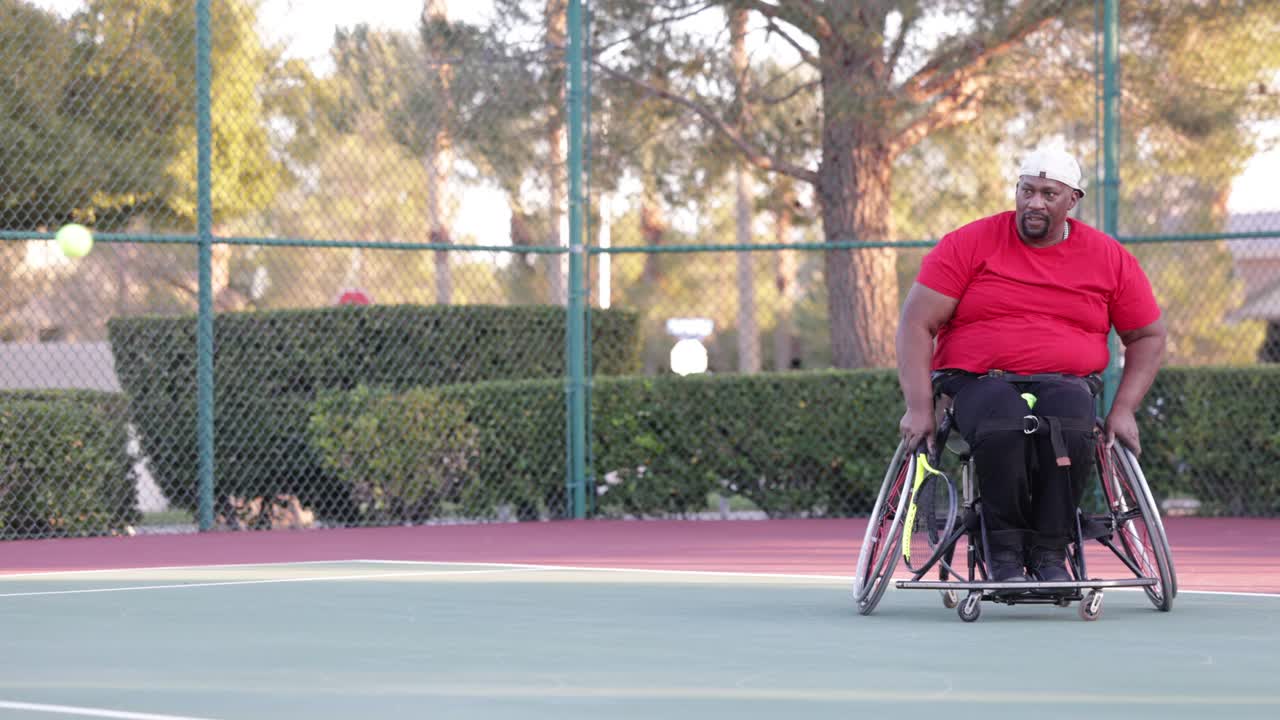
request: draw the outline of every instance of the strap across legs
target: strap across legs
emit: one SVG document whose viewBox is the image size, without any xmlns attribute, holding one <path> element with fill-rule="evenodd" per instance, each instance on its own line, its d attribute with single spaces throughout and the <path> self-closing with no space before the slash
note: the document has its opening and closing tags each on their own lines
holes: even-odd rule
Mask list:
<svg viewBox="0 0 1280 720">
<path fill-rule="evenodd" d="M 1021 432 L 1026 435 L 1049 435 L 1056 458 L 1056 464 L 1060 467 L 1067 467 L 1072 464 L 1067 451 L 1067 445 L 1062 432 L 1066 431 L 1093 432 L 1095 428 L 1093 421 L 1081 418 L 1029 415 L 1018 418 L 994 418 L 984 421 L 976 434 L 976 440 L 980 441 L 991 434 L 1010 432 Z"/>
</svg>

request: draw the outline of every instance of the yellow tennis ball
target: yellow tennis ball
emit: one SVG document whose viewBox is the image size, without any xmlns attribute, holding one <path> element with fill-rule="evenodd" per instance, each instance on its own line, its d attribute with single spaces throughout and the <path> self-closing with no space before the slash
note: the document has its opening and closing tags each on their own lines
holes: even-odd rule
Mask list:
<svg viewBox="0 0 1280 720">
<path fill-rule="evenodd" d="M 73 223 L 62 226 L 57 232 L 55 238 L 59 248 L 64 255 L 70 258 L 80 258 L 89 253 L 93 245 L 93 236 L 91 231 L 83 225 Z"/>
<path fill-rule="evenodd" d="M 1034 394 L 1030 393 L 1022 393 L 1021 396 L 1027 404 L 1029 409 L 1034 409 L 1036 403 L 1038 398 Z"/>
</svg>

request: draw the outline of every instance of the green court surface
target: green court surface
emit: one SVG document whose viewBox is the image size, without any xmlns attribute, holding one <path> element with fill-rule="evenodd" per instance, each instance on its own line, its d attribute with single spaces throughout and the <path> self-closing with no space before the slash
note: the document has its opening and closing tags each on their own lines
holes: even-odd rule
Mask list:
<svg viewBox="0 0 1280 720">
<path fill-rule="evenodd" d="M 224 566 L 0 576 L 0 603 L 5 637 L 0 682 L 0 718 L 105 717 L 132 720 L 298 718 L 888 718 L 989 717 L 1023 713 L 1032 718 L 1280 717 L 1280 597 L 1182 592 L 1171 613 L 1157 613 L 1139 591 L 1108 591 L 1102 619 L 1085 623 L 1073 608 L 984 605 L 980 621 L 963 624 L 934 591 L 890 589 L 873 616 L 858 616 L 849 594 L 849 577 L 370 562 Z"/>
</svg>

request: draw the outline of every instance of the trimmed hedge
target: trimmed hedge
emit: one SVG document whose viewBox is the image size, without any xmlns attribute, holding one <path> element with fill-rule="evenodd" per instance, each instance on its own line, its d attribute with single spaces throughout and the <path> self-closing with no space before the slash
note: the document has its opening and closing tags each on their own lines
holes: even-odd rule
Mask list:
<svg viewBox="0 0 1280 720">
<path fill-rule="evenodd" d="M 763 373 L 751 375 L 595 379 L 590 397 L 597 516 L 682 516 L 706 511 L 709 493 L 743 496 L 770 516 L 849 516 L 869 513 L 895 445 L 903 401 L 892 370 Z M 1143 441 L 1142 465 L 1158 501 L 1179 495 L 1198 498 L 1202 514 L 1280 515 L 1280 411 L 1277 407 L 1280 367 L 1242 369 L 1170 368 L 1162 370 L 1139 416 Z M 460 410 L 473 433 L 455 455 L 469 458 L 432 516 L 544 518 L 565 515 L 565 408 L 562 380 L 447 385 L 416 398 L 403 394 L 396 411 L 431 418 L 447 407 L 449 417 L 419 423 L 458 423 Z M 421 438 L 403 437 L 401 449 L 380 445 L 378 451 L 411 454 Z M 361 481 L 358 471 L 343 479 L 348 486 Z"/>
<path fill-rule="evenodd" d="M 323 390 L 348 390 L 362 384 L 398 389 L 511 378 L 558 377 L 564 375 L 565 319 L 563 307 L 437 306 L 350 306 L 320 309 L 218 314 L 215 324 L 215 462 L 218 498 L 294 495 L 324 518 L 349 523 L 361 514 L 332 470 L 325 466 L 307 439 L 311 404 Z M 196 317 L 117 317 L 108 326 L 118 376 L 130 399 L 132 412 L 157 481 L 173 505 L 194 511 L 197 501 L 196 389 Z M 639 371 L 638 317 L 631 312 L 608 310 L 591 312 L 592 355 L 596 374 L 631 373 Z"/>
<path fill-rule="evenodd" d="M 1183 495 L 1200 501 L 1200 515 L 1280 516 L 1280 365 L 1262 365 L 1243 368 L 1162 368 L 1145 401 L 1145 412 L 1139 415 L 1143 450 L 1141 460 L 1143 471 L 1158 498 Z"/>
<path fill-rule="evenodd" d="M 704 511 L 709 492 L 745 497 L 770 516 L 844 516 L 869 510 L 897 441 L 894 430 L 902 410 L 895 374 L 871 370 L 772 373 L 678 378 L 597 380 L 593 406 L 595 472 L 600 488 L 598 512 L 604 515 L 679 515 Z"/>
<path fill-rule="evenodd" d="M 594 379 L 592 394 L 593 448 L 598 516 L 680 516 L 706 511 L 710 492 L 746 497 L 771 516 L 826 516 L 855 514 L 869 510 L 897 440 L 893 431 L 901 411 L 895 376 L 885 371 L 821 372 L 718 376 Z M 323 399 L 315 405 L 313 444 L 333 451 L 346 428 L 365 427 L 369 434 L 346 445 L 367 447 L 378 437 L 377 454 L 411 455 L 423 437 L 384 433 L 381 429 L 416 416 L 419 424 L 453 427 L 458 407 L 465 409 L 467 445 L 445 450 L 431 441 L 431 453 L 470 458 L 434 515 L 479 518 L 511 517 L 529 519 L 564 516 L 567 506 L 565 483 L 565 409 L 563 381 L 494 382 L 440 387 L 427 394 L 359 390 Z M 377 458 L 347 462 L 342 481 L 349 489 L 369 484 Z M 338 407 L 353 414 L 331 431 Z"/>
<path fill-rule="evenodd" d="M 0 537 L 10 539 L 122 534 L 141 518 L 137 505 L 135 478 L 127 452 L 126 399 L 120 394 L 85 391 L 0 391 Z"/>
<path fill-rule="evenodd" d="M 363 386 L 348 392 L 325 392 L 317 402 L 309 426 L 311 440 L 325 468 L 336 475 L 355 504 L 360 523 L 385 524 L 420 521 L 447 513 L 442 510 L 455 502 L 462 488 L 474 484 L 471 470 L 478 452 L 477 429 L 467 421 L 463 405 L 443 399 L 440 393 L 430 388 L 415 388 L 403 393 L 376 391 Z"/>
<path fill-rule="evenodd" d="M 310 441 L 347 496 L 357 499 L 356 522 L 405 522 L 452 517 L 479 519 L 509 518 L 531 520 L 562 515 L 565 509 L 565 409 L 563 381 L 504 381 L 398 391 L 360 387 L 350 391 L 325 393 L 314 403 L 310 427 Z"/>
</svg>

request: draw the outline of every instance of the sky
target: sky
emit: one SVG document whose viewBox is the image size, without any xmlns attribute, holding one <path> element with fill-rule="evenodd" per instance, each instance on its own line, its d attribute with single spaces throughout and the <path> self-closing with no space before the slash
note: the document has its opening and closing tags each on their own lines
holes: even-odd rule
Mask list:
<svg viewBox="0 0 1280 720">
<path fill-rule="evenodd" d="M 416 27 L 423 0 L 260 0 L 260 25 L 265 37 L 285 43 L 290 55 L 310 60 L 320 72 L 326 68 L 328 47 L 336 27 L 349 27 L 362 22 L 381 29 L 411 30 Z M 1254 156 L 1234 184 L 1228 204 L 1229 211 L 1241 213 L 1264 210 L 1280 210 L 1275 190 L 1280 184 L 1280 147 Z M 479 224 L 474 228 L 460 227 L 459 231 L 465 234 L 470 230 L 491 237 L 493 232 L 480 227 L 497 227 L 498 219 L 493 217 L 494 192 L 480 189 L 475 196 L 462 198 L 459 221 L 461 225 Z M 450 0 L 447 5 L 451 19 L 479 22 L 491 15 L 493 5 L 487 0 Z M 35 5 L 53 9 L 65 16 L 82 6 L 82 0 L 27 0 Z M 1280 121 L 1267 128 L 1272 138 L 1280 140 Z M 500 222 L 504 229 L 507 221 L 505 215 Z M 505 243 L 506 229 L 500 234 Z"/>
</svg>

